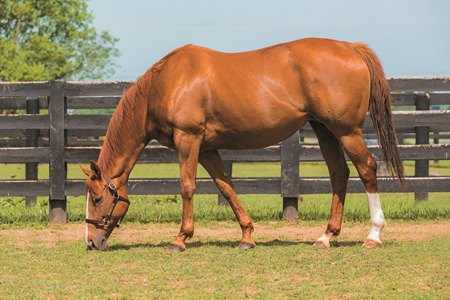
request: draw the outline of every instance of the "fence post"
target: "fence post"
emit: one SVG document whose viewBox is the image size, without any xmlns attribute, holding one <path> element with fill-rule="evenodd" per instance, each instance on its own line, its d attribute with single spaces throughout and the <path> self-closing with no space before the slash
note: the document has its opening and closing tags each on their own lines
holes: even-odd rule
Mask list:
<svg viewBox="0 0 450 300">
<path fill-rule="evenodd" d="M 26 147 L 38 147 L 39 129 L 28 129 L 25 134 L 26 136 Z M 26 168 L 26 172 L 25 174 L 26 180 L 38 180 L 38 162 L 30 162 L 25 164 Z M 26 98 L 26 114 L 39 114 L 39 98 L 33 98 L 29 97 L 31 98 Z M 36 205 L 36 196 L 28 196 L 24 198 L 27 206 Z"/>
<path fill-rule="evenodd" d="M 298 207 L 299 185 L 299 154 L 300 150 L 299 137 L 299 131 L 281 143 L 281 194 L 283 198 L 283 219 L 290 221 L 294 221 L 298 219 Z"/>
<path fill-rule="evenodd" d="M 415 160 L 415 177 L 429 177 L 429 160 Z M 416 145 L 423 144 L 429 144 L 429 126 L 424 126 L 415 128 L 416 138 Z M 415 99 L 416 110 L 430 110 L 430 99 L 429 94 L 416 94 Z M 428 192 L 424 191 L 415 192 L 415 200 L 418 201 L 428 200 Z"/>
<path fill-rule="evenodd" d="M 439 132 L 433 132 L 433 144 L 438 145 L 439 143 Z M 439 160 L 435 159 L 434 162 L 435 163 L 439 163 Z"/>
<path fill-rule="evenodd" d="M 49 205 L 50 203 L 49 213 L 50 223 L 67 223 L 66 200 L 65 190 L 66 168 L 64 158 L 65 144 L 66 140 L 65 127 L 65 120 L 66 108 L 64 88 L 64 81 L 60 80 L 52 81 L 49 102 L 50 136 L 50 192 Z"/>
<path fill-rule="evenodd" d="M 223 160 L 225 171 L 231 180 L 232 176 L 232 168 L 233 162 L 229 160 L 225 160 L 224 162 Z M 220 192 L 218 195 L 218 205 L 227 205 L 228 203 L 228 202 L 225 198 Z"/>
</svg>

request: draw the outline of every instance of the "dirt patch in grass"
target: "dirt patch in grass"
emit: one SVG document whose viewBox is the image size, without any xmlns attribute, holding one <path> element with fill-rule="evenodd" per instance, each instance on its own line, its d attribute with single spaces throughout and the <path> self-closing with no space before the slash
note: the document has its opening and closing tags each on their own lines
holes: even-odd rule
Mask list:
<svg viewBox="0 0 450 300">
<path fill-rule="evenodd" d="M 56 243 L 83 240 L 85 227 L 83 224 L 70 224 L 58 226 L 52 226 L 45 228 L 13 228 L 0 226 L 0 240 L 4 243 L 13 243 L 25 247 L 35 244 L 44 245 L 50 247 Z M 254 238 L 256 242 L 278 241 L 291 242 L 312 242 L 323 233 L 326 225 L 320 226 L 310 226 L 302 224 L 284 224 L 279 222 L 272 224 L 255 224 Z M 179 226 L 175 224 L 127 224 L 114 232 L 111 239 L 118 242 L 129 244 L 148 243 L 157 244 L 170 242 L 173 237 L 178 233 Z M 441 236 L 450 236 L 450 220 L 446 220 L 435 223 L 428 222 L 422 223 L 409 223 L 398 225 L 388 225 L 383 232 L 384 241 L 394 240 L 398 241 L 409 240 L 413 241 L 430 239 Z M 238 242 L 241 236 L 241 231 L 237 224 L 230 222 L 208 224 L 201 224 L 196 227 L 194 238 L 189 242 L 202 241 L 217 241 L 234 240 Z M 357 225 L 353 226 L 344 226 L 337 241 L 342 243 L 351 242 L 362 242 L 369 231 L 369 225 Z"/>
</svg>

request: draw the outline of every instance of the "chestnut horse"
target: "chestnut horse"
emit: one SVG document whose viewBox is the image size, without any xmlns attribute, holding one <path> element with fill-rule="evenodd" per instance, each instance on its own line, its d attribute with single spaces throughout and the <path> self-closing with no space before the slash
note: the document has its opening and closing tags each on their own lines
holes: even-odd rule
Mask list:
<svg viewBox="0 0 450 300">
<path fill-rule="evenodd" d="M 176 150 L 180 168 L 181 195 L 183 203 L 181 230 L 169 247 L 173 251 L 185 250 L 185 240 L 193 236 L 194 230 L 193 198 L 196 188 L 196 170 L 199 162 L 206 169 L 233 210 L 242 230 L 242 239 L 238 248 L 247 249 L 255 246 L 252 236 L 253 223 L 240 201 L 226 172 L 217 149 L 240 149 L 261 148 L 275 144 L 289 137 L 308 121 L 317 135 L 321 150 L 329 170 L 333 190 L 331 212 L 326 231 L 313 245 L 330 247 L 330 239 L 340 234 L 349 171 L 344 155 L 344 151 L 354 164 L 367 191 L 371 223 L 371 230 L 365 241 L 367 248 L 381 245 L 380 234 L 385 222 L 380 202 L 376 173 L 376 163 L 365 145 L 361 127 L 369 110 L 388 169 L 403 182 L 403 167 L 397 148 L 397 141 L 392 120 L 390 90 L 381 65 L 373 51 L 363 44 L 316 38 L 308 38 L 243 53 L 223 53 L 199 46 L 189 45 L 174 50 L 155 64 L 126 91 L 112 117 L 97 163 L 91 162 L 90 169 L 82 168 L 87 177 L 86 240 L 88 248 L 106 249 L 109 236 L 125 214 L 129 205 L 127 197 L 127 184 L 129 175 L 142 151 L 149 141 L 156 140 L 163 145 Z"/>
</svg>

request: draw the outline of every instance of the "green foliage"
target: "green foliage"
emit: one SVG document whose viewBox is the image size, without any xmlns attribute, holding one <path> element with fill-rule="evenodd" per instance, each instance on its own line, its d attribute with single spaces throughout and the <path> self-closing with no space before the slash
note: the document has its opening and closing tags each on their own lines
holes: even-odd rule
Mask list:
<svg viewBox="0 0 450 300">
<path fill-rule="evenodd" d="M 113 74 L 115 65 L 111 62 L 113 58 L 118 56 L 118 51 L 114 46 L 118 40 L 105 31 L 97 32 L 93 26 L 93 15 L 89 12 L 86 0 L 0 0 L 0 66 L 0 81 L 19 81 L 65 79 L 69 80 L 78 79 L 99 79 L 108 74 Z"/>
</svg>

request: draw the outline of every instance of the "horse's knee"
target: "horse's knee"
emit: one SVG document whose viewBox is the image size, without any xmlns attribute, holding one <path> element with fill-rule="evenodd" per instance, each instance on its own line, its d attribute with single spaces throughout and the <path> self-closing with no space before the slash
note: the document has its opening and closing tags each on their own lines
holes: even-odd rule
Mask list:
<svg viewBox="0 0 450 300">
<path fill-rule="evenodd" d="M 181 195 L 183 199 L 192 199 L 196 190 L 196 185 L 191 183 L 186 183 L 188 184 L 182 184 L 181 187 Z"/>
</svg>

